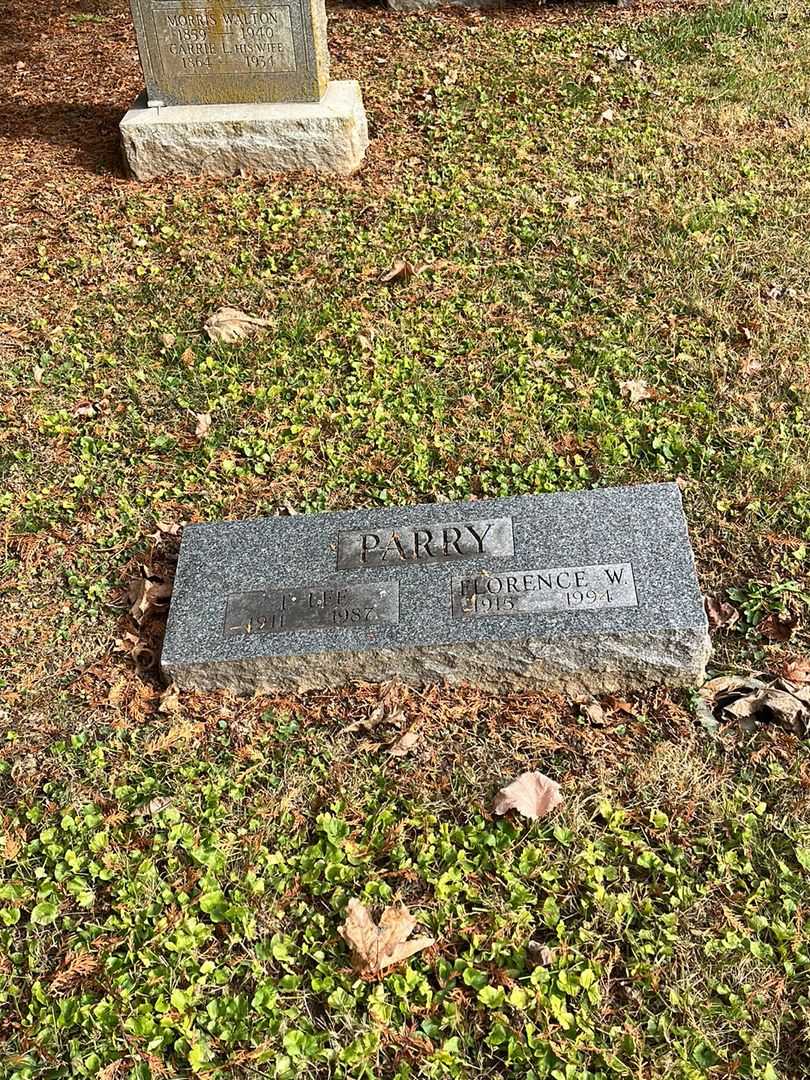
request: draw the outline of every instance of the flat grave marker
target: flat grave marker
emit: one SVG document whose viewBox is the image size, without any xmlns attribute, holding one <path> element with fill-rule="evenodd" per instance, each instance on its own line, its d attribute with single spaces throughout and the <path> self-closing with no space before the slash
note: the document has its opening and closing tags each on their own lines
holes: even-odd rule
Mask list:
<svg viewBox="0 0 810 1080">
<path fill-rule="evenodd" d="M 184 532 L 162 659 L 164 674 L 182 687 L 198 689 L 225 687 L 238 691 L 319 689 L 353 682 L 398 679 L 412 683 L 468 683 L 493 691 L 549 687 L 573 691 L 606 692 L 654 684 L 691 685 L 702 680 L 711 646 L 679 492 L 673 483 L 612 489 L 319 514 L 189 526 Z"/>
</svg>

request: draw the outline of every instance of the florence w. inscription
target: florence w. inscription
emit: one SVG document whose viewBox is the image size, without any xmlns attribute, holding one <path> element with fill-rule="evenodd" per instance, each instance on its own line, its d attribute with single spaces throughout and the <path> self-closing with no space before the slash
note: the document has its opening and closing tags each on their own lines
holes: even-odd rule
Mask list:
<svg viewBox="0 0 810 1080">
<path fill-rule="evenodd" d="M 395 625 L 399 622 L 399 582 L 386 582 L 379 584 L 350 584 L 306 585 L 280 590 L 257 590 L 232 594 L 227 597 L 224 626 L 225 637 L 322 629 L 347 629 L 360 630 L 382 624 Z"/>
<path fill-rule="evenodd" d="M 341 532 L 338 539 L 337 566 L 341 569 L 399 565 L 414 562 L 420 563 L 487 556 L 508 556 L 514 554 L 513 523 L 510 517 L 488 519 L 432 523 L 426 526 L 398 526 L 391 528 Z"/>
<path fill-rule="evenodd" d="M 454 580 L 451 585 L 452 611 L 454 618 L 500 615 L 517 615 L 559 610 L 569 611 L 590 610 L 611 607 L 636 607 L 638 601 L 631 563 L 562 567 L 538 570 L 517 570 L 504 574 L 485 574 Z"/>
</svg>

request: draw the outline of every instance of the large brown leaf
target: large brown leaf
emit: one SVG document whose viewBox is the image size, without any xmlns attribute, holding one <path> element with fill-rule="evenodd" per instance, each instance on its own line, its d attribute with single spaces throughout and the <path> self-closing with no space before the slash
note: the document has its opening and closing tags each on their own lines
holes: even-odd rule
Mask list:
<svg viewBox="0 0 810 1080">
<path fill-rule="evenodd" d="M 767 639 L 776 642 L 784 642 L 790 639 L 798 623 L 798 617 L 791 612 L 783 614 L 772 612 L 766 615 L 758 624 L 756 628 Z"/>
<path fill-rule="evenodd" d="M 746 731 L 753 731 L 759 726 L 771 723 L 776 724 L 801 737 L 810 733 L 810 687 L 780 678 L 767 672 L 741 676 L 720 676 L 705 683 L 699 692 L 698 716 L 704 726 L 712 730 L 723 722 L 735 721 Z"/>
<path fill-rule="evenodd" d="M 715 630 L 732 628 L 740 620 L 740 613 L 734 605 L 718 596 L 705 596 L 704 605 L 711 629 Z"/>
<path fill-rule="evenodd" d="M 374 922 L 368 910 L 361 901 L 351 898 L 348 903 L 345 923 L 338 930 L 351 950 L 354 966 L 359 973 L 366 976 L 378 976 L 391 966 L 434 944 L 434 939 L 430 937 L 419 937 L 407 940 L 416 926 L 416 921 L 402 904 L 392 905 L 384 910 L 378 927 Z"/>
<path fill-rule="evenodd" d="M 524 817 L 534 820 L 546 816 L 563 802 L 559 785 L 541 772 L 536 771 L 524 773 L 497 794 L 494 805 L 494 813 L 502 815 L 514 809 Z"/>
<path fill-rule="evenodd" d="M 129 586 L 130 615 L 139 626 L 152 614 L 157 611 L 165 611 L 168 607 L 172 591 L 172 583 L 162 574 L 146 564 L 142 564 L 140 576 L 131 580 Z"/>
</svg>

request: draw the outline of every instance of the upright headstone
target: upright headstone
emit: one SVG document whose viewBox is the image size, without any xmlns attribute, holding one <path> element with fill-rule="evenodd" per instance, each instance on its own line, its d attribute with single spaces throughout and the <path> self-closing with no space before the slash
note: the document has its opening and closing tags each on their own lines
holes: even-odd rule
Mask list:
<svg viewBox="0 0 810 1080">
<path fill-rule="evenodd" d="M 124 153 L 131 174 L 142 180 L 167 175 L 220 175 L 309 171 L 349 174 L 360 165 L 368 142 L 366 120 L 359 85 L 353 81 L 329 81 L 324 0 L 130 0 L 147 90 L 121 122 Z"/>
<path fill-rule="evenodd" d="M 462 682 L 497 691 L 542 687 L 607 692 L 663 682 L 681 686 L 701 681 L 711 647 L 678 488 L 673 483 L 584 492 L 274 518 L 188 527 L 184 533 L 162 657 L 163 672 L 182 687 L 201 689 L 227 687 L 244 693 L 260 689 L 309 690 L 355 681 Z"/>
</svg>

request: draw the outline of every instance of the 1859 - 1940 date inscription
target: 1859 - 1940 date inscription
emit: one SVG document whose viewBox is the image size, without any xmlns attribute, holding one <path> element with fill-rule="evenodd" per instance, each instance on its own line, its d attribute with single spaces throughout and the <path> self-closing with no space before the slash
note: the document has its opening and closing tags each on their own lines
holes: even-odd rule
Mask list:
<svg viewBox="0 0 810 1080">
<path fill-rule="evenodd" d="M 382 624 L 395 625 L 399 622 L 399 584 L 393 580 L 377 584 L 307 585 L 281 590 L 250 591 L 233 594 L 227 597 L 224 630 L 226 636 L 279 633 L 293 631 L 348 628 L 360 629 Z"/>
<path fill-rule="evenodd" d="M 540 613 L 557 610 L 572 611 L 637 606 L 638 602 L 631 563 L 621 563 L 533 570 L 516 570 L 501 574 L 482 573 L 465 578 L 454 579 L 451 586 L 453 618 Z"/>
</svg>

